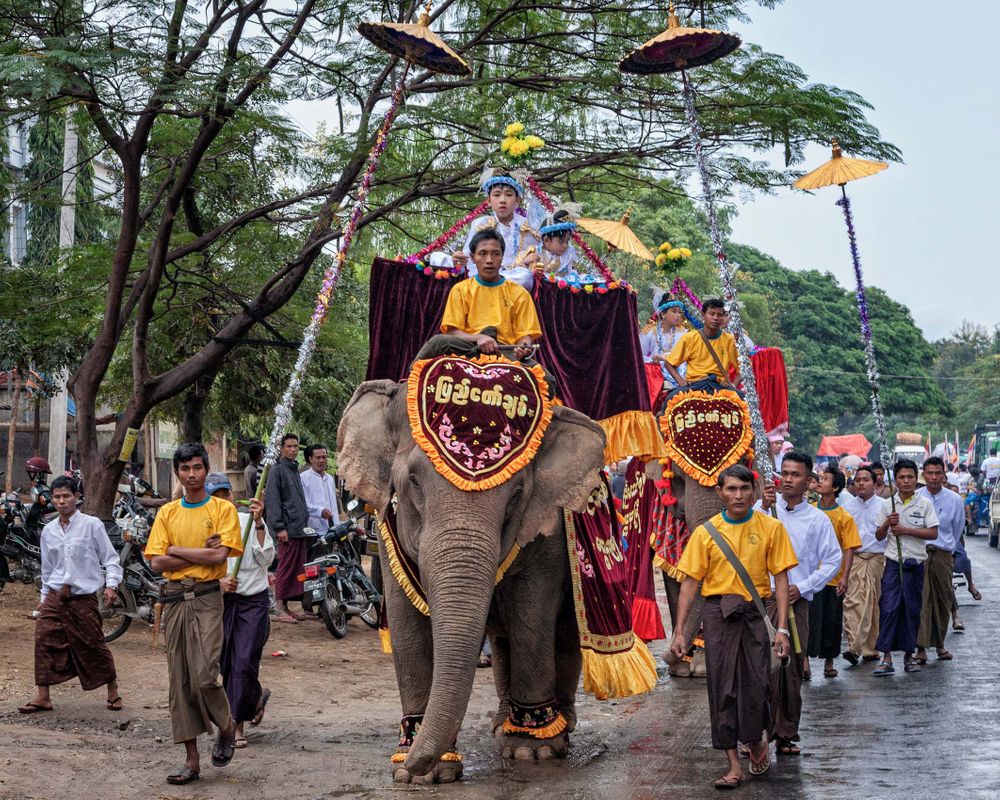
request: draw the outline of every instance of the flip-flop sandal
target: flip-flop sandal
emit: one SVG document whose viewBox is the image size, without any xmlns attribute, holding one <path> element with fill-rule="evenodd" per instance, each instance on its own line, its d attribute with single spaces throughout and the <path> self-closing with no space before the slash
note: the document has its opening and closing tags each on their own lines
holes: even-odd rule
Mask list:
<svg viewBox="0 0 1000 800">
<path fill-rule="evenodd" d="M 291 616 L 297 621 L 305 621 L 307 618 L 306 614 L 301 612 L 291 612 Z"/>
<path fill-rule="evenodd" d="M 237 736 L 234 745 L 235 749 L 242 749 L 248 747 L 248 742 L 246 738 L 242 736 Z"/>
<path fill-rule="evenodd" d="M 846 660 L 853 666 L 857 666 L 859 662 L 859 655 L 852 651 L 848 650 L 842 653 L 842 657 Z"/>
<path fill-rule="evenodd" d="M 969 593 L 972 595 L 973 599 L 977 601 L 981 601 L 982 597 L 981 593 L 977 590 L 974 591 Z"/>
<path fill-rule="evenodd" d="M 742 783 L 742 779 L 737 777 L 724 776 L 718 779 L 714 783 L 714 788 L 721 790 L 737 789 Z"/>
<path fill-rule="evenodd" d="M 258 703 L 255 715 L 249 724 L 254 727 L 258 726 L 263 719 L 267 703 L 271 694 L 270 690 L 265 688 L 262 693 Z"/>
<path fill-rule="evenodd" d="M 227 737 L 223 735 L 221 731 L 218 735 L 214 745 L 213 745 L 211 757 L 213 766 L 220 767 L 226 766 L 232 760 L 235 749 L 235 729 L 232 735 Z"/>
<path fill-rule="evenodd" d="M 748 769 L 751 775 L 755 777 L 759 777 L 765 774 L 770 769 L 770 755 L 769 748 L 765 745 L 763 755 L 758 761 L 754 757 L 751 749 L 748 760 Z"/>
<path fill-rule="evenodd" d="M 293 615 L 287 614 L 279 614 L 274 617 L 274 621 L 290 624 L 297 624 L 298 620 Z"/>
<path fill-rule="evenodd" d="M 786 755 L 801 755 L 801 749 L 793 743 L 789 742 L 783 742 L 778 745 L 777 750 L 779 754 Z"/>
<path fill-rule="evenodd" d="M 802 680 L 805 681 L 811 681 L 812 676 L 811 671 L 805 671 L 802 675 Z"/>
<path fill-rule="evenodd" d="M 949 660 L 953 660 L 954 656 L 950 652 L 946 651 L 939 651 L 937 654 L 937 660 L 943 660 L 947 661 Z"/>
<path fill-rule="evenodd" d="M 879 665 L 873 672 L 873 676 L 887 676 L 892 674 L 895 672 L 895 668 L 893 664 L 883 661 Z"/>
<path fill-rule="evenodd" d="M 117 711 L 122 710 L 123 706 L 123 698 L 119 696 L 115 698 L 107 701 L 106 704 L 108 710 Z"/>
<path fill-rule="evenodd" d="M 835 669 L 831 668 L 832 669 L 824 669 L 824 677 L 829 678 L 833 678 L 838 677 L 839 672 Z"/>
<path fill-rule="evenodd" d="M 488 668 L 492 667 L 492 660 L 491 656 L 481 655 L 477 663 L 477 668 Z"/>
<path fill-rule="evenodd" d="M 53 709 L 52 705 L 46 706 L 32 702 L 30 702 L 18 708 L 19 713 L 24 714 L 31 714 L 48 711 L 52 711 Z"/>
<path fill-rule="evenodd" d="M 172 785 L 185 785 L 199 779 L 200 773 L 185 765 L 175 773 L 168 774 L 166 778 L 167 782 Z"/>
<path fill-rule="evenodd" d="M 964 633 L 966 629 L 964 624 L 961 620 L 957 622 L 953 623 L 952 628 L 955 633 Z"/>
<path fill-rule="evenodd" d="M 909 673 L 917 673 L 921 672 L 921 666 L 913 661 L 912 661 L 904 665 L 904 672 Z"/>
<path fill-rule="evenodd" d="M 927 664 L 928 660 L 926 656 L 913 656 L 909 663 L 914 663 L 918 665 L 923 665 Z"/>
</svg>

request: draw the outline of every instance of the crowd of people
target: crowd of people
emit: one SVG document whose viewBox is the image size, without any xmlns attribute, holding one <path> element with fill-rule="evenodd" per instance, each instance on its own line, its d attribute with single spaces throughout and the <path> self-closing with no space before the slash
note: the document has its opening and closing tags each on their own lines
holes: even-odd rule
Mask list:
<svg viewBox="0 0 1000 800">
<path fill-rule="evenodd" d="M 950 627 L 961 630 L 952 583 L 954 569 L 967 574 L 969 591 L 979 600 L 962 540 L 966 519 L 961 491 L 971 484 L 962 471 L 948 472 L 941 458 L 894 463 L 890 483 L 881 464 L 859 466 L 850 477 L 832 464 L 815 471 L 811 457 L 776 440 L 771 447 L 779 483 L 758 489 L 755 473 L 739 463 L 723 471 L 716 487 L 723 510 L 694 530 L 677 567 L 683 575 L 670 649 L 678 659 L 689 649 L 683 630 L 698 593 L 705 599 L 702 619 L 713 747 L 726 751 L 729 769 L 714 785 L 726 790 L 744 782 L 739 746 L 745 746 L 751 775 L 762 775 L 771 766 L 770 741 L 784 757 L 801 753 L 802 682 L 812 678 L 810 658 L 823 659 L 823 676 L 836 678 L 838 657 L 853 667 L 872 661 L 876 677 L 895 674 L 894 654 L 902 653 L 904 673 L 918 672 L 934 649 L 937 660 L 952 660 L 945 641 Z M 184 444 L 173 454 L 173 468 L 183 495 L 159 509 L 144 552 L 149 564 L 167 580 L 161 597 L 169 676 L 169 707 L 173 740 L 185 747 L 185 763 L 166 777 L 171 784 L 186 784 L 200 777 L 199 735 L 218 730 L 211 754 L 212 765 L 224 767 L 246 743 L 244 724 L 259 725 L 271 694 L 259 678 L 260 658 L 273 621 L 292 626 L 316 616 L 288 604 L 302 600 L 301 575 L 311 539 L 341 522 L 326 447 L 314 443 L 305 449 L 306 470 L 299 472 L 299 438 L 286 434 L 258 499 L 263 449 L 252 447 L 246 473 L 247 513 L 239 512 L 228 477 L 210 471 L 208 454 L 200 444 Z M 524 190 L 511 175 L 498 174 L 483 183 L 491 212 L 473 225 L 465 249 L 450 262 L 469 266 L 470 276 L 450 289 L 439 335 L 430 340 L 417 357 L 505 353 L 531 364 L 542 331 L 523 274 L 539 268 L 578 276 L 569 237 L 577 223 L 565 208 L 549 214 L 534 232 L 513 211 Z M 103 588 L 110 604 L 123 572 L 101 521 L 77 510 L 77 487 L 71 478 L 56 478 L 51 489 L 58 515 L 42 532 L 43 589 L 36 630 L 34 698 L 19 709 L 26 714 L 52 710 L 49 687 L 78 676 L 84 689 L 107 686 L 107 708 L 122 709 L 113 656 L 104 641 L 95 593 Z M 646 360 L 663 366 L 664 396 L 688 389 L 735 388 L 738 355 L 723 301 L 710 298 L 701 307 L 703 327 L 683 328 L 684 303 L 668 298 L 658 304 L 655 325 L 644 332 L 643 347 Z M 1000 460 L 994 451 L 985 471 L 1000 477 Z"/>
</svg>

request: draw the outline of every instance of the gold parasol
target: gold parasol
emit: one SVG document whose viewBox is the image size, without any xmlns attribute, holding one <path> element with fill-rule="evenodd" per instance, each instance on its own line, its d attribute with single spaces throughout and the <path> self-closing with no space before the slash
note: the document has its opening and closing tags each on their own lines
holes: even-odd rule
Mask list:
<svg viewBox="0 0 1000 800">
<path fill-rule="evenodd" d="M 794 188 L 805 190 L 811 190 L 833 185 L 843 186 L 850 181 L 870 176 L 888 168 L 886 163 L 860 159 L 856 159 L 843 156 L 838 142 L 835 138 L 832 142 L 832 156 L 831 160 L 799 179 L 793 184 Z"/>
<path fill-rule="evenodd" d="M 623 216 L 620 221 L 585 218 L 578 219 L 577 223 L 580 227 L 604 240 L 615 249 L 623 251 L 642 259 L 650 261 L 654 260 L 654 256 L 635 234 L 627 225 L 631 212 L 630 208 Z"/>
<path fill-rule="evenodd" d="M 631 52 L 620 61 L 619 68 L 624 72 L 643 74 L 654 74 L 674 72 L 708 64 L 731 53 L 741 45 L 741 39 L 734 34 L 710 29 L 685 27 L 681 25 L 671 2 L 667 29 Z"/>
<path fill-rule="evenodd" d="M 456 75 L 466 75 L 472 73 L 469 64 L 435 33 L 430 28 L 429 3 L 428 8 L 421 14 L 417 23 L 367 22 L 358 25 L 358 32 L 382 50 L 402 58 L 408 62 L 435 72 Z"/>
</svg>

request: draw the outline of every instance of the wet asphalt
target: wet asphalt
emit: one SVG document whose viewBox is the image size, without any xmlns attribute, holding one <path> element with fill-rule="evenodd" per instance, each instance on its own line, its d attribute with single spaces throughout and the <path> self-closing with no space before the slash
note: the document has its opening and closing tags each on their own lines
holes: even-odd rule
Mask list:
<svg viewBox="0 0 1000 800">
<path fill-rule="evenodd" d="M 710 784 L 725 771 L 724 756 L 711 748 L 704 680 L 670 678 L 664 674 L 653 693 L 623 701 L 600 703 L 587 697 L 579 706 L 580 724 L 571 738 L 571 753 L 565 761 L 537 764 L 503 763 L 481 724 L 467 716 L 459 744 L 465 754 L 466 778 L 460 784 L 423 791 L 436 797 L 471 798 L 625 798 L 634 799 L 732 796 L 747 798 L 1000 798 L 1000 679 L 997 675 L 997 646 L 1000 641 L 1000 551 L 988 547 L 984 533 L 966 540 L 976 582 L 985 599 L 977 604 L 963 586 L 958 589 L 961 616 L 966 626 L 965 634 L 950 633 L 946 645 L 956 658 L 936 663 L 933 649 L 921 674 L 904 674 L 900 663 L 894 676 L 874 678 L 871 663 L 853 668 L 838 658 L 838 678 L 822 678 L 822 661 L 813 660 L 813 680 L 804 686 L 801 756 L 782 756 L 765 778 L 751 781 L 734 791 L 720 792 Z M 399 796 L 385 787 L 365 796 Z M 653 642 L 651 648 L 658 656 L 665 648 L 665 642 Z"/>
</svg>

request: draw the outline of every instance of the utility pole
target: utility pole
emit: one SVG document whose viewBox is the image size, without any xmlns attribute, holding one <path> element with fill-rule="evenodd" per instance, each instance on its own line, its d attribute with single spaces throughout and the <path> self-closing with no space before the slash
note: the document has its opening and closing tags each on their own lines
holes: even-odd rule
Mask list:
<svg viewBox="0 0 1000 800">
<path fill-rule="evenodd" d="M 66 108 L 59 234 L 59 270 L 63 269 L 66 255 L 75 242 L 75 215 L 78 160 L 78 138 L 73 120 L 74 104 Z M 67 372 L 63 370 L 55 377 L 56 391 L 50 400 L 49 417 L 48 460 L 54 475 L 59 475 L 64 471 L 66 454 L 67 420 L 68 409 Z"/>
</svg>

